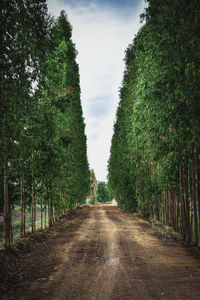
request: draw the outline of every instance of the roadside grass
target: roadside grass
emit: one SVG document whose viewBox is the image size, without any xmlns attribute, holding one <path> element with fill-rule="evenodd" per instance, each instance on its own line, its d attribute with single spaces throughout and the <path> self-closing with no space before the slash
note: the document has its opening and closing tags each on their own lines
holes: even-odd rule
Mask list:
<svg viewBox="0 0 200 300">
<path fill-rule="evenodd" d="M 21 211 L 21 207 L 18 205 L 14 205 L 14 210 L 13 208 L 12 213 L 19 212 Z M 38 210 L 39 212 L 40 208 L 40 204 L 36 204 L 36 212 Z M 30 208 L 28 207 L 26 207 L 25 212 L 28 213 L 30 212 Z"/>
<path fill-rule="evenodd" d="M 12 224 L 13 240 L 14 242 L 20 239 L 20 226 L 21 222 L 20 217 L 20 206 L 15 206 L 14 210 L 12 212 L 13 217 L 12 218 Z M 40 230 L 41 228 L 41 213 L 39 209 L 41 205 L 37 205 L 36 210 L 36 231 Z M 29 210 L 27 208 L 26 213 L 26 233 L 30 233 L 31 231 L 31 219 Z M 0 248 L 2 248 L 3 236 L 3 222 L 1 222 L 0 225 Z M 43 213 L 43 222 L 42 224 L 44 229 L 45 225 L 44 212 Z M 46 225 L 48 228 L 48 214 L 46 217 Z"/>
<path fill-rule="evenodd" d="M 169 239 L 181 239 L 180 233 L 175 231 L 169 226 L 154 219 L 150 221 L 152 222 L 151 223 L 152 227 L 156 232 L 162 239 L 164 241 L 168 240 Z"/>
<path fill-rule="evenodd" d="M 170 238 L 181 239 L 181 216 L 179 213 L 178 220 L 177 229 L 176 231 L 172 229 L 173 228 L 169 226 L 154 219 L 151 220 L 152 226 L 152 227 L 157 233 L 161 235 L 165 238 Z M 191 239 L 192 243 L 195 242 L 195 228 L 194 213 L 190 211 L 190 222 L 192 222 L 192 228 Z M 197 213 L 198 225 L 200 221 L 200 220 L 199 216 Z M 199 234 L 200 236 L 200 231 Z"/>
</svg>

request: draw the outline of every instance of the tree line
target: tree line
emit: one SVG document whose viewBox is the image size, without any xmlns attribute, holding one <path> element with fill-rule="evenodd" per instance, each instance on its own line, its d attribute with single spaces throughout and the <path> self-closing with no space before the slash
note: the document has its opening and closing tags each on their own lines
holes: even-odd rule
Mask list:
<svg viewBox="0 0 200 300">
<path fill-rule="evenodd" d="M 101 203 L 107 203 L 112 201 L 113 199 L 113 197 L 108 185 L 108 184 L 103 181 L 97 181 L 95 173 L 93 169 L 91 169 L 90 172 L 90 194 L 89 199 L 88 199 L 90 204 Z"/>
<path fill-rule="evenodd" d="M 79 69 L 76 60 L 77 52 L 71 38 L 72 28 L 63 10 L 57 20 L 48 14 L 46 0 L 2 0 L 0 14 L 0 82 L 0 143 L 1 153 L 0 160 L 1 164 L 0 175 L 0 208 L 4 215 L 4 236 L 3 241 L 5 248 L 13 243 L 12 230 L 12 220 L 11 216 L 12 206 L 16 203 L 21 205 L 21 227 L 20 234 L 22 238 L 26 233 L 26 206 L 31 210 L 31 229 L 33 233 L 36 229 L 36 204 L 41 206 L 41 226 L 52 225 L 56 217 L 60 216 L 67 210 L 77 205 L 84 204 L 90 188 L 90 174 L 87 157 L 85 129 L 80 98 Z"/>
<path fill-rule="evenodd" d="M 180 232 L 184 240 L 199 245 L 200 231 L 200 157 L 199 153 L 200 143 L 200 38 L 200 2 L 196 0 L 186 1 L 171 0 L 167 1 L 155 0 L 148 0 L 148 7 L 140 18 L 145 22 L 131 44 L 126 50 L 125 63 L 125 68 L 122 86 L 120 90 L 120 101 L 117 111 L 108 169 L 109 185 L 120 207 L 125 210 L 132 212 L 136 210 L 140 211 L 143 216 L 154 218 L 170 226 L 175 230 Z"/>
</svg>

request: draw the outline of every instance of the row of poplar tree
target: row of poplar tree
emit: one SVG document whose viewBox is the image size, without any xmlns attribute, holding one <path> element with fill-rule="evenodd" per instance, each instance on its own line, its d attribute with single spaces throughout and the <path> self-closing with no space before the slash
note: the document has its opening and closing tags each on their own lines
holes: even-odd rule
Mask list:
<svg viewBox="0 0 200 300">
<path fill-rule="evenodd" d="M 92 168 L 90 171 L 90 191 L 89 202 L 90 204 L 101 203 L 111 202 L 113 198 L 108 186 L 108 184 L 102 181 L 97 181 L 94 170 Z"/>
<path fill-rule="evenodd" d="M 76 61 L 77 52 L 71 38 L 72 29 L 63 10 L 56 20 L 48 14 L 46 0 L 2 0 L 0 14 L 0 90 L 0 143 L 1 153 L 0 160 L 1 164 L 0 191 L 1 211 L 4 210 L 4 237 L 3 242 L 6 247 L 12 244 L 12 220 L 11 215 L 12 205 L 20 200 L 21 212 L 21 238 L 26 234 L 25 208 L 30 206 L 33 233 L 36 228 L 36 203 L 41 205 L 41 211 L 48 214 L 49 225 L 51 226 L 56 216 L 77 205 L 84 203 L 89 190 L 90 178 L 87 156 L 85 129 L 80 98 L 79 71 Z"/>
<path fill-rule="evenodd" d="M 142 215 L 154 218 L 171 226 L 174 230 L 182 232 L 182 238 L 199 246 L 200 229 L 200 82 L 200 1 L 196 0 L 187 1 L 171 0 L 167 1 L 155 0 L 148 0 L 148 6 L 141 18 L 146 21 L 132 43 L 126 51 L 125 62 L 125 69 L 122 87 L 120 91 L 120 101 L 117 112 L 108 167 L 109 171 L 109 185 L 120 207 L 131 212 L 137 209 L 141 211 Z"/>
</svg>

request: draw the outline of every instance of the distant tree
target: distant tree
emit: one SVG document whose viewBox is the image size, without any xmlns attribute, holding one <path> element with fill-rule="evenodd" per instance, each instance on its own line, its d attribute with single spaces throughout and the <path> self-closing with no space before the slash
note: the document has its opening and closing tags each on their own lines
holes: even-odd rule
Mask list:
<svg viewBox="0 0 200 300">
<path fill-rule="evenodd" d="M 96 198 L 97 202 L 109 202 L 110 200 L 110 195 L 108 187 L 106 183 L 104 182 L 99 182 L 97 186 L 97 196 Z"/>
<path fill-rule="evenodd" d="M 94 204 L 95 202 L 96 196 L 97 186 L 97 182 L 94 170 L 92 168 L 90 171 L 90 200 L 91 204 Z"/>
</svg>

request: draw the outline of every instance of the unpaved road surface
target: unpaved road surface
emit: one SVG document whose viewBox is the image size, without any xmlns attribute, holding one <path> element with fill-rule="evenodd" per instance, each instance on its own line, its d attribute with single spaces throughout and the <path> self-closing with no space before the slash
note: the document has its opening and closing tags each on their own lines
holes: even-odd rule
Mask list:
<svg viewBox="0 0 200 300">
<path fill-rule="evenodd" d="M 92 206 L 87 215 L 74 221 L 70 226 L 64 223 L 61 229 L 57 230 L 49 241 L 25 257 L 21 263 L 21 268 L 26 268 L 26 273 L 21 286 L 16 289 L 15 296 L 7 299 L 34 299 L 63 300 L 67 299 L 74 300 L 126 300 L 166 299 L 171 300 L 176 299 L 180 300 L 187 299 L 200 299 L 200 264 L 199 251 L 185 245 L 179 241 L 163 241 L 157 237 L 147 221 L 121 211 L 115 206 Z"/>
</svg>

